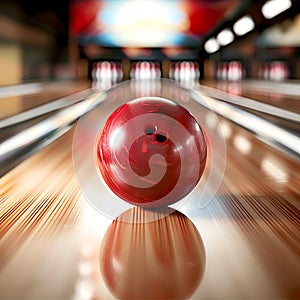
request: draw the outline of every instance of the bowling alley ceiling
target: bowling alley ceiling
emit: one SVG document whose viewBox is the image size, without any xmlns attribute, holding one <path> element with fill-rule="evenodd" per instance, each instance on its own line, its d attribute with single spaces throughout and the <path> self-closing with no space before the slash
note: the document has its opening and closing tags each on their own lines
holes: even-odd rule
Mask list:
<svg viewBox="0 0 300 300">
<path fill-rule="evenodd" d="M 209 32 L 223 20 L 234 16 L 237 12 L 248 1 L 230 0 L 199 1 L 191 0 L 153 0 L 155 1 L 143 0 L 136 1 L 128 0 L 116 0 L 112 1 L 106 0 L 76 0 L 71 5 L 71 28 L 72 32 L 79 40 L 80 44 L 87 44 L 92 43 L 110 47 L 197 47 L 199 43 L 199 39 Z"/>
<path fill-rule="evenodd" d="M 245 23 L 238 25 L 238 31 L 234 34 L 234 25 L 240 19 L 246 15 L 244 22 L 252 22 L 250 31 L 262 36 L 256 39 L 258 45 L 264 47 L 270 45 L 270 37 L 274 39 L 274 32 L 277 33 L 277 43 L 283 40 L 277 32 L 281 31 L 281 37 L 285 37 L 284 41 L 288 45 L 299 47 L 298 40 L 295 36 L 299 33 L 299 22 L 292 20 L 290 25 L 296 33 L 288 36 L 284 33 L 285 28 L 277 24 L 288 18 L 295 18 L 299 12 L 299 0 L 276 0 L 282 7 L 283 1 L 288 1 L 290 5 L 286 11 L 277 17 L 268 19 L 262 15 L 263 5 L 270 0 L 135 0 L 73 0 L 69 1 L 49 0 L 40 1 L 36 0 L 29 0 L 25 1 L 19 0 L 2 0 L 0 6 L 1 10 L 24 22 L 30 23 L 31 25 L 52 30 L 62 44 L 68 44 L 70 33 L 85 50 L 87 57 L 101 55 L 101 51 L 108 48 L 113 55 L 129 57 L 136 56 L 144 56 L 146 49 L 151 49 L 162 56 L 192 57 L 194 53 L 211 54 L 237 41 L 244 39 L 245 29 Z M 229 30 L 235 39 L 228 43 L 222 41 L 216 44 L 217 39 L 222 38 L 220 33 L 227 35 Z M 278 25 L 273 32 L 265 33 L 264 29 Z M 206 42 L 211 43 L 208 48 Z"/>
</svg>

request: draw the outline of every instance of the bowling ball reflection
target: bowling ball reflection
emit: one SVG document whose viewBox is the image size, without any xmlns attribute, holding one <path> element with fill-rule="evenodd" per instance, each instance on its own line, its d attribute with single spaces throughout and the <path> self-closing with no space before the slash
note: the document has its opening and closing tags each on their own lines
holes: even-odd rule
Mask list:
<svg viewBox="0 0 300 300">
<path fill-rule="evenodd" d="M 112 293 L 116 298 L 131 299 L 162 299 L 187 298 L 191 296 L 199 285 L 205 269 L 205 249 L 200 234 L 192 222 L 184 215 L 177 211 L 170 212 L 146 210 L 142 208 L 134 207 L 116 218 L 106 232 L 100 249 L 100 267 L 105 282 Z M 150 214 L 166 214 L 162 217 L 151 217 Z M 155 221 L 141 222 L 147 218 Z M 132 223 L 123 221 L 121 219 L 133 221 Z"/>
</svg>

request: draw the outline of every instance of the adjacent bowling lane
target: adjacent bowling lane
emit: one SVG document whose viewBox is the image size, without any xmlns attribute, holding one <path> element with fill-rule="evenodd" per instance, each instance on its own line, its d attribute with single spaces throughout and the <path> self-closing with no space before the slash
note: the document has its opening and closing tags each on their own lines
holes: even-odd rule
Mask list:
<svg viewBox="0 0 300 300">
<path fill-rule="evenodd" d="M 194 259 L 196 270 L 202 274 L 197 281 L 197 286 L 188 290 L 190 299 L 213 298 L 298 298 L 300 293 L 298 275 L 300 270 L 299 257 L 300 253 L 299 244 L 299 173 L 300 161 L 264 143 L 247 130 L 226 119 L 219 116 L 217 121 L 212 117 L 211 112 L 196 103 L 192 103 L 191 110 L 197 107 L 201 111 L 204 128 L 221 130 L 226 142 L 226 153 L 221 156 L 226 162 L 224 176 L 214 198 L 206 206 L 201 206 L 197 200 L 188 201 L 179 209 L 195 226 L 199 233 L 198 244 L 204 246 L 198 259 Z M 104 279 L 106 275 L 101 272 L 101 251 L 102 241 L 113 221 L 90 206 L 81 191 L 73 168 L 72 153 L 72 145 L 75 125 L 71 130 L 55 141 L 20 164 L 1 178 L 1 193 L 0 292 L 2 298 L 41 298 L 46 297 L 76 299 L 112 299 L 116 297 L 115 290 L 109 288 Z M 131 254 L 136 253 L 136 258 L 143 257 L 139 243 L 143 242 L 143 227 L 133 224 L 131 230 L 127 222 L 124 226 L 130 244 L 119 249 L 131 249 Z M 170 229 L 164 237 L 161 231 L 161 245 L 165 239 L 169 241 L 169 249 L 164 249 L 165 256 L 176 248 L 170 240 L 179 240 L 175 232 Z M 111 260 L 115 270 L 119 272 L 125 267 L 128 272 L 123 274 L 130 274 L 130 266 L 121 260 Z M 189 260 L 188 256 L 182 257 L 180 253 L 187 252 L 173 252 L 172 261 Z M 169 276 L 166 281 L 176 290 L 176 278 Z M 155 282 L 149 282 L 148 288 L 155 292 Z M 137 264 L 133 269 L 147 274 L 148 269 L 140 270 Z M 123 242 L 116 237 L 112 237 L 112 243 Z M 125 283 L 133 277 L 123 277 Z M 135 217 L 143 219 L 143 215 L 135 214 Z M 154 265 L 152 271 L 157 271 Z"/>
<path fill-rule="evenodd" d="M 280 108 L 294 112 L 300 114 L 299 100 L 300 90 L 298 82 L 283 82 L 261 81 L 248 80 L 238 81 L 214 81 L 206 80 L 201 83 L 205 86 L 208 86 L 214 88 L 219 89 L 229 94 L 241 96 L 245 97 Z"/>
<path fill-rule="evenodd" d="M 0 88 L 0 119 L 4 119 L 9 117 L 50 102 L 55 100 L 77 92 L 81 91 L 90 87 L 90 83 L 87 81 L 60 81 L 58 82 L 30 83 L 13 86 L 6 86 Z"/>
<path fill-rule="evenodd" d="M 266 120 L 299 136 L 300 126 L 299 107 L 298 103 L 300 90 L 296 82 L 278 82 L 245 80 L 240 82 L 218 81 L 220 82 L 206 81 L 202 82 L 200 89 L 206 94 L 224 102 L 232 104 L 261 118 Z"/>
</svg>

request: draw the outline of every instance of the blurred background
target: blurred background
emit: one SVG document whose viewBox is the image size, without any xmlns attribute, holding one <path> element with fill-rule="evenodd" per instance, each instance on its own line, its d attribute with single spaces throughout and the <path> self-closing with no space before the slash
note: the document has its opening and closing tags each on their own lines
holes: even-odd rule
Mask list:
<svg viewBox="0 0 300 300">
<path fill-rule="evenodd" d="M 141 68 L 156 69 L 156 76 L 167 78 L 176 76 L 180 68 L 202 80 L 212 79 L 225 80 L 258 79 L 277 81 L 300 78 L 300 28 L 299 1 L 293 0 L 253 1 L 249 0 L 216 0 L 212 1 L 182 0 L 139 0 L 75 0 L 65 1 L 51 0 L 39 1 L 3 0 L 0 4 L 0 85 L 6 85 L 33 81 L 71 79 L 93 79 L 111 75 L 101 73 L 118 71 L 117 80 L 125 80 L 138 76 L 148 76 L 129 71 L 139 62 L 156 62 L 155 66 L 144 64 Z M 108 62 L 105 70 L 97 63 Z M 192 64 L 181 65 L 176 63 L 186 61 Z"/>
</svg>

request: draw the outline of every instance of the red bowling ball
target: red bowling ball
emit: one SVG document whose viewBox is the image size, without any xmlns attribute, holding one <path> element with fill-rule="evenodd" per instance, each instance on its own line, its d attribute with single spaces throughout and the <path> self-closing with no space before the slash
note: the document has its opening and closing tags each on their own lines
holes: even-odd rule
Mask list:
<svg viewBox="0 0 300 300">
<path fill-rule="evenodd" d="M 97 150 L 98 163 L 103 179 L 112 192 L 122 199 L 137 206 L 153 208 L 170 205 L 182 199 L 192 191 L 200 180 L 205 167 L 207 152 L 206 142 L 200 126 L 194 117 L 184 108 L 175 102 L 163 98 L 150 97 L 136 99 L 122 105 L 109 116 L 102 129 L 98 139 Z"/>
</svg>

